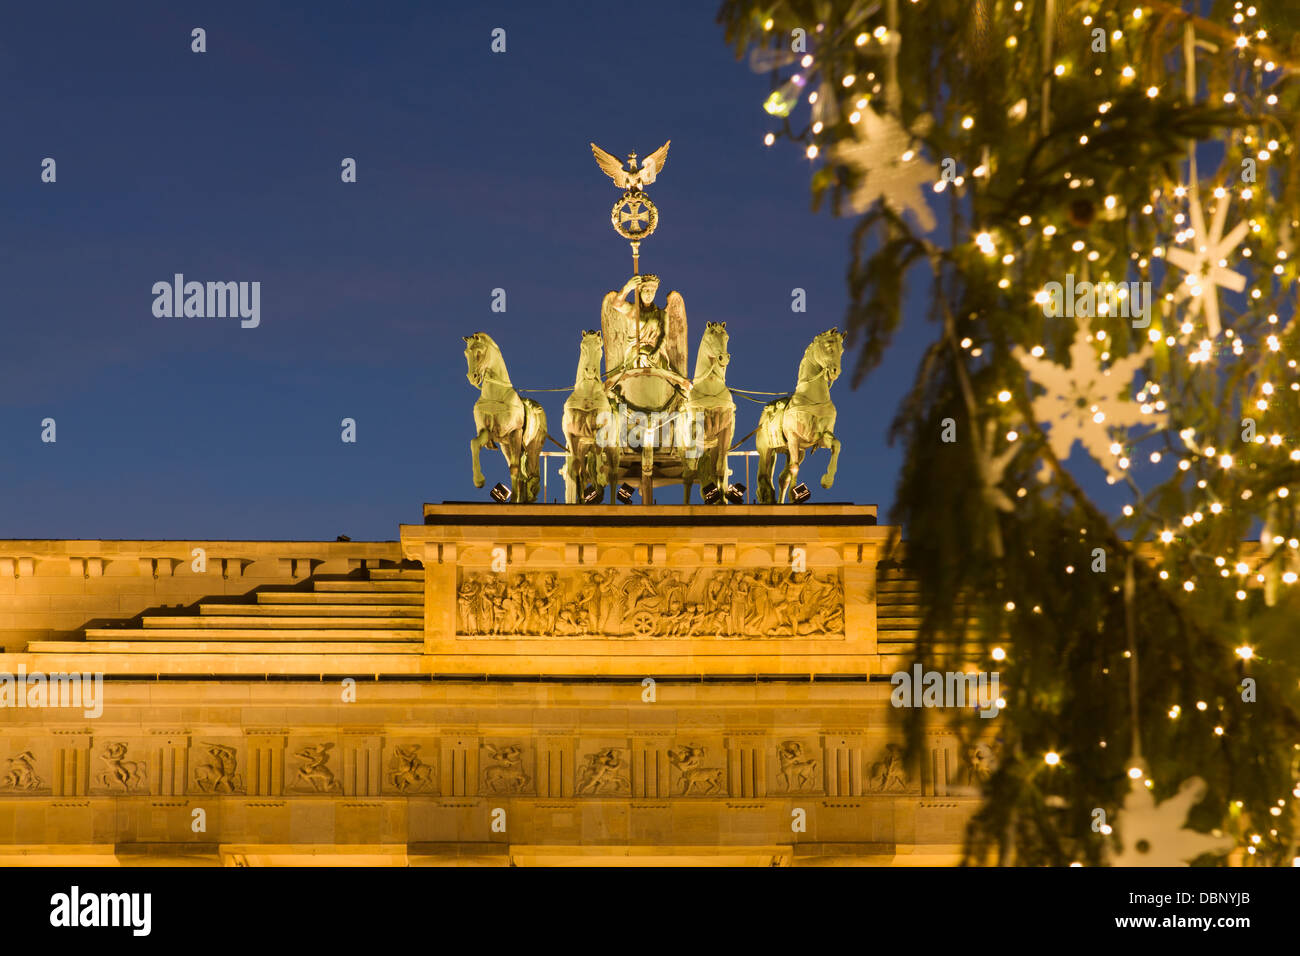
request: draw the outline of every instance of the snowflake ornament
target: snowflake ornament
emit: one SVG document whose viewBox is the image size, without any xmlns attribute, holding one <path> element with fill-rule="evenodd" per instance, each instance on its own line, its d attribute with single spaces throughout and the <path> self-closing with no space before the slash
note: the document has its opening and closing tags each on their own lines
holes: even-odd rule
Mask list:
<svg viewBox="0 0 1300 956">
<path fill-rule="evenodd" d="M 1184 828 L 1189 809 L 1204 798 L 1207 787 L 1201 778 L 1193 777 L 1183 782 L 1177 794 L 1157 805 L 1151 792 L 1141 780 L 1130 780 L 1130 788 L 1118 817 L 1117 826 L 1123 849 L 1111 854 L 1110 865 L 1117 867 L 1170 867 L 1187 866 L 1195 858 L 1206 853 L 1225 854 L 1235 847 L 1236 841 L 1230 837 L 1206 834 Z"/>
<path fill-rule="evenodd" d="M 1087 320 L 1080 319 L 1075 338 L 1070 348 L 1071 366 L 1067 368 L 1030 355 L 1017 345 L 1011 352 L 1036 383 L 1046 389 L 1046 394 L 1034 399 L 1032 406 L 1036 418 L 1049 426 L 1048 443 L 1057 460 L 1065 462 L 1076 440 L 1116 480 L 1124 474 L 1111 450 L 1110 428 L 1126 429 L 1145 422 L 1162 426 L 1165 416 L 1160 413 L 1144 413 L 1139 405 L 1126 399 L 1133 375 L 1151 356 L 1150 345 L 1137 352 L 1114 361 L 1108 369 L 1102 369 L 1090 338 Z"/>
<path fill-rule="evenodd" d="M 932 190 L 937 178 L 937 168 L 915 152 L 906 162 L 902 157 L 909 151 L 913 136 L 893 116 L 882 116 L 869 108 L 860 111 L 861 117 L 855 128 L 855 140 L 836 144 L 829 153 L 831 159 L 849 167 L 863 179 L 851 195 L 851 206 L 856 213 L 864 212 L 879 200 L 899 213 L 912 212 L 924 233 L 935 228 L 935 219 L 925 197 L 926 189 Z"/>
<path fill-rule="evenodd" d="M 1170 248 L 1164 257 L 1173 265 L 1188 273 L 1177 296 L 1178 301 L 1191 297 L 1187 313 L 1190 319 L 1203 309 L 1210 338 L 1216 338 L 1221 330 L 1218 293 L 1219 286 L 1240 294 L 1245 289 L 1247 278 L 1243 275 L 1226 267 L 1227 258 L 1244 239 L 1250 229 L 1247 222 L 1238 223 L 1227 236 L 1223 235 L 1229 203 L 1226 197 L 1217 201 L 1207 234 L 1201 204 L 1195 191 L 1188 200 L 1194 246 L 1193 250 Z"/>
</svg>

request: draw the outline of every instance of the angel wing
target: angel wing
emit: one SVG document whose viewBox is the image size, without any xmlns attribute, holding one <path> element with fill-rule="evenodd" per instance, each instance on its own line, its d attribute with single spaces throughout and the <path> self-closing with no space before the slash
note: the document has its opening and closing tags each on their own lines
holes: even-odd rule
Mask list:
<svg viewBox="0 0 1300 956">
<path fill-rule="evenodd" d="M 687 320 L 683 297 L 676 290 L 668 294 L 666 304 L 667 320 L 666 325 L 664 350 L 670 365 L 675 372 L 683 377 L 687 377 Z"/>
<path fill-rule="evenodd" d="M 626 363 L 627 345 L 623 315 L 614 307 L 619 299 L 619 292 L 610 290 L 603 299 L 601 309 L 601 327 L 603 336 L 605 371 L 607 377 Z"/>
<path fill-rule="evenodd" d="M 624 168 L 622 162 L 612 155 L 598 147 L 594 142 L 589 144 L 597 164 L 604 173 L 611 178 L 617 187 L 625 189 L 632 185 L 632 177 Z"/>
<path fill-rule="evenodd" d="M 644 186 L 653 183 L 658 175 L 663 170 L 671 140 L 669 140 L 661 147 L 642 161 L 639 179 L 639 185 Z"/>
</svg>

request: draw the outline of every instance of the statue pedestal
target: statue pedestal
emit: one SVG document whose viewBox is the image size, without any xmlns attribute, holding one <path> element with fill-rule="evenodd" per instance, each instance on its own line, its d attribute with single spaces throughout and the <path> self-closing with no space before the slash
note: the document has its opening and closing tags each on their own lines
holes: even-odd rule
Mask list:
<svg viewBox="0 0 1300 956">
<path fill-rule="evenodd" d="M 425 505 L 425 524 L 401 526 L 402 556 L 425 565 L 425 659 L 429 673 L 578 676 L 863 675 L 881 671 L 876 640 L 875 568 L 888 531 L 877 526 L 875 507 L 846 505 L 748 506 L 464 505 Z"/>
</svg>

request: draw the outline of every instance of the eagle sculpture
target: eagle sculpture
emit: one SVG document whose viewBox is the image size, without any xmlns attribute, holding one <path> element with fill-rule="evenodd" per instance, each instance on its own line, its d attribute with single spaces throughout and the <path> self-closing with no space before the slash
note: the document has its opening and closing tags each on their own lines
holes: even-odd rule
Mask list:
<svg viewBox="0 0 1300 956">
<path fill-rule="evenodd" d="M 670 142 L 669 141 L 642 161 L 640 169 L 636 168 L 634 153 L 629 157 L 627 170 L 616 157 L 598 147 L 595 143 L 590 144 L 594 156 L 601 170 L 612 179 L 615 185 L 621 189 L 638 189 L 652 184 L 665 165 Z"/>
</svg>

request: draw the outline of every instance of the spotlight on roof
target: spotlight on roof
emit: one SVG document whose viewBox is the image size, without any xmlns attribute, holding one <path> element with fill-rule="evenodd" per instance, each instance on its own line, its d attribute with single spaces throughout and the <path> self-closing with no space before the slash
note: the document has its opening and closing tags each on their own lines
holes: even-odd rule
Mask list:
<svg viewBox="0 0 1300 956">
<path fill-rule="evenodd" d="M 630 504 L 632 500 L 635 489 L 627 483 L 621 483 L 618 488 L 616 494 L 618 502 L 622 504 Z"/>
<path fill-rule="evenodd" d="M 732 504 L 743 504 L 746 492 L 746 485 L 739 483 L 733 483 L 728 485 L 726 496 L 727 501 Z"/>
<path fill-rule="evenodd" d="M 599 503 L 603 496 L 603 489 L 598 486 L 592 485 L 588 485 L 583 497 L 583 504 L 592 504 Z"/>
<path fill-rule="evenodd" d="M 810 500 L 811 494 L 806 484 L 801 482 L 792 489 L 791 495 L 793 503 L 801 504 Z"/>
<path fill-rule="evenodd" d="M 493 487 L 490 492 L 492 499 L 498 502 L 505 503 L 509 501 L 511 497 L 511 489 L 502 483 L 498 482 Z"/>
<path fill-rule="evenodd" d="M 722 497 L 721 491 L 716 483 L 710 482 L 703 487 L 701 492 L 703 500 L 706 505 L 713 505 L 719 503 Z"/>
</svg>

